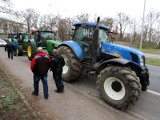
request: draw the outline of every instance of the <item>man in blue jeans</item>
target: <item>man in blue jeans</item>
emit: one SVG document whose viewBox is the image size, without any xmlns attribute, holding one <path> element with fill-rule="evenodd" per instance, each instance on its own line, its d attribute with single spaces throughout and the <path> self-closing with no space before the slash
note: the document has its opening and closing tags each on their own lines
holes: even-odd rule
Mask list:
<svg viewBox="0 0 160 120">
<path fill-rule="evenodd" d="M 34 91 L 32 93 L 33 95 L 38 96 L 39 90 L 39 83 L 40 79 L 41 79 L 43 86 L 44 98 L 47 99 L 48 99 L 49 94 L 48 93 L 48 84 L 47 79 L 48 75 L 47 74 L 50 67 L 50 63 L 51 61 L 49 57 L 45 54 L 42 47 L 38 47 L 37 49 L 37 53 L 32 60 L 30 66 L 32 71 L 34 75 L 33 77 L 34 81 Z"/>
<path fill-rule="evenodd" d="M 65 64 L 64 58 L 60 55 L 58 54 L 58 50 L 56 49 L 54 49 L 52 53 L 53 53 L 54 56 L 51 60 L 51 69 L 53 73 L 53 78 L 54 78 L 57 89 L 56 88 L 55 92 L 60 93 L 62 93 L 64 90 L 64 86 L 62 76 L 63 67 Z"/>
</svg>

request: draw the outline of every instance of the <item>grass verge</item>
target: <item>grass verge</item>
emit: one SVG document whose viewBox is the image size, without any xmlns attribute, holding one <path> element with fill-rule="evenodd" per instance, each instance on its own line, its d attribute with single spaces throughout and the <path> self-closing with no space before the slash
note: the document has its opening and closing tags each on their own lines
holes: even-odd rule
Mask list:
<svg viewBox="0 0 160 120">
<path fill-rule="evenodd" d="M 33 119 L 35 120 L 39 120 L 39 117 L 37 115 L 33 114 L 33 111 L 29 110 L 29 109 L 23 101 L 19 95 L 16 90 L 12 85 L 8 79 L 8 78 L 4 71 L 3 70 L 2 66 L 0 64 L 0 120 L 33 120 Z"/>
<path fill-rule="evenodd" d="M 157 59 L 153 58 L 155 59 L 151 58 L 146 58 L 146 64 L 158 66 L 160 66 L 160 59 Z"/>
</svg>

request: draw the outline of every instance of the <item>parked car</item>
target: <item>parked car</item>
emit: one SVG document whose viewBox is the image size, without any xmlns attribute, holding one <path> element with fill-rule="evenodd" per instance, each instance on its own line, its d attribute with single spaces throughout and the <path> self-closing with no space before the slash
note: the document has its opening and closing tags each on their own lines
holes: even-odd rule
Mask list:
<svg viewBox="0 0 160 120">
<path fill-rule="evenodd" d="M 7 42 L 2 39 L 0 39 L 0 47 L 2 47 L 6 46 Z"/>
</svg>

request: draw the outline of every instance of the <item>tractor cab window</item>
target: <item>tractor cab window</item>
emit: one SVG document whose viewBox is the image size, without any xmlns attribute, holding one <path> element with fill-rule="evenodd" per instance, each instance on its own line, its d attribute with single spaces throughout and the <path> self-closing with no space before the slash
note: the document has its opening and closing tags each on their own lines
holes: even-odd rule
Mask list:
<svg viewBox="0 0 160 120">
<path fill-rule="evenodd" d="M 92 38 L 91 38 L 93 34 L 93 28 L 91 27 L 87 29 L 80 27 L 78 27 L 78 29 L 77 27 L 73 36 L 73 40 L 79 42 L 90 40 L 92 40 Z M 89 40 L 89 38 L 90 38 L 90 39 Z"/>
<path fill-rule="evenodd" d="M 94 27 L 90 27 L 86 28 L 79 26 L 80 27 L 76 27 L 75 32 L 73 36 L 73 40 L 77 42 L 77 44 L 78 42 L 84 52 L 82 53 L 84 53 L 84 57 L 91 57 L 91 48 L 92 44 L 91 46 L 92 42 L 92 39 L 93 35 Z"/>
<path fill-rule="evenodd" d="M 46 47 L 46 40 L 56 40 L 55 35 L 53 32 L 38 32 L 38 37 L 37 35 L 38 39 L 38 46 Z"/>
<path fill-rule="evenodd" d="M 109 40 L 110 42 L 109 37 L 105 30 L 101 29 L 99 31 L 99 41 L 98 39 L 99 43 L 102 42 L 109 42 Z"/>
<path fill-rule="evenodd" d="M 55 34 L 51 32 L 41 32 L 40 38 L 42 41 L 47 40 L 55 40 Z"/>
<path fill-rule="evenodd" d="M 21 34 L 20 36 L 20 40 L 22 40 L 29 39 L 29 35 L 27 34 Z"/>
<path fill-rule="evenodd" d="M 87 41 L 85 42 L 89 41 L 88 42 L 90 41 L 91 43 L 93 35 L 95 28 L 96 27 L 90 27 L 87 29 L 80 27 L 78 27 L 75 31 L 73 38 L 73 40 L 78 42 Z M 98 38 L 99 43 L 102 42 L 109 42 L 109 40 L 110 42 L 109 37 L 107 33 L 104 29 L 99 29 L 99 40 Z"/>
</svg>

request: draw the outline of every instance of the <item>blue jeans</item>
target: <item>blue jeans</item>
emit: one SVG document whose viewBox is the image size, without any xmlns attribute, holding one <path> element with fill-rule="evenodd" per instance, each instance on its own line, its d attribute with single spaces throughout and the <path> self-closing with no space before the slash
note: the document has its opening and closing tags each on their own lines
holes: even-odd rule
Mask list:
<svg viewBox="0 0 160 120">
<path fill-rule="evenodd" d="M 33 78 L 34 76 L 33 80 L 34 78 L 34 85 L 33 83 L 34 89 L 34 93 L 38 95 L 39 89 L 39 82 L 41 78 L 41 80 L 43 85 L 43 89 L 44 97 L 48 97 L 48 85 L 47 78 L 47 74 L 45 75 L 38 75 L 34 74 Z"/>
<path fill-rule="evenodd" d="M 53 77 L 55 81 L 56 86 L 58 91 L 62 91 L 64 88 L 63 79 L 62 78 L 62 74 L 57 74 L 53 73 Z"/>
</svg>

